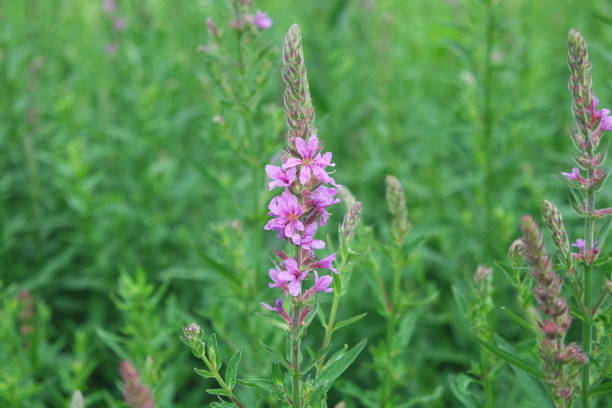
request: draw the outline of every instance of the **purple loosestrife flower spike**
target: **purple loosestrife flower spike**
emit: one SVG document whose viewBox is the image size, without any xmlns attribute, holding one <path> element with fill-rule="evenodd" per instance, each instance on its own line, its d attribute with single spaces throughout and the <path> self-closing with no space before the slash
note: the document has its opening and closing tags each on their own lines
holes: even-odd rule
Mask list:
<svg viewBox="0 0 612 408">
<path fill-rule="evenodd" d="M 393 216 L 393 225 L 395 238 L 397 243 L 400 244 L 403 242 L 404 238 L 410 227 L 407 216 L 407 210 L 404 193 L 404 190 L 399 179 L 391 175 L 387 175 L 385 180 L 386 188 L 386 199 L 389 210 Z"/>
<path fill-rule="evenodd" d="M 569 52 L 568 65 L 570 70 L 569 87 L 572 97 L 572 106 L 576 125 L 572 132 L 573 141 L 581 153 L 577 160 L 581 167 L 587 170 L 594 170 L 602 164 L 604 157 L 595 152 L 600 143 L 603 133 L 608 130 L 612 130 L 612 117 L 609 116 L 611 110 L 598 108 L 599 102 L 592 89 L 591 65 L 585 40 L 579 32 L 573 29 L 569 33 Z M 600 175 L 583 184 L 587 187 L 598 185 Z M 569 179 L 578 180 L 579 172 L 574 168 L 570 175 L 563 174 Z"/>
<path fill-rule="evenodd" d="M 284 94 L 284 99 L 285 111 L 288 129 L 288 138 L 287 142 L 290 149 L 295 147 L 294 142 L 297 137 L 305 139 L 312 134 L 316 133 L 315 122 L 315 112 L 310 95 L 306 68 L 303 54 L 300 29 L 298 25 L 294 24 L 290 28 L 285 38 L 283 49 L 283 61 L 282 76 L 286 86 Z"/>
<path fill-rule="evenodd" d="M 556 206 L 551 201 L 544 200 L 542 203 L 542 213 L 545 224 L 552 236 L 555 245 L 560 254 L 560 258 L 566 262 L 571 260 L 570 253 L 569 239 L 563 223 L 562 215 Z"/>
<path fill-rule="evenodd" d="M 299 27 L 295 25 L 290 28 L 285 40 L 283 59 L 283 76 L 286 85 L 285 96 L 285 109 L 289 128 L 288 149 L 280 154 L 282 166 L 266 165 L 265 170 L 271 181 L 269 185 L 270 190 L 280 186 L 284 190 L 269 203 L 269 215 L 273 217 L 263 228 L 279 232 L 278 237 L 294 247 L 292 251 L 277 250 L 276 255 L 282 260 L 273 268 L 269 269 L 270 287 L 279 289 L 291 297 L 291 317 L 286 313 L 278 301 L 275 307 L 263 304 L 266 309 L 277 311 L 290 324 L 293 335 L 307 314 L 304 301 L 317 292 L 331 292 L 329 286 L 333 280 L 330 276 L 319 276 L 316 269 L 325 269 L 338 273 L 333 266 L 336 253 L 320 259 L 315 255 L 315 250 L 325 248 L 325 242 L 316 238 L 318 227 L 325 224 L 329 216 L 327 208 L 339 201 L 335 196 L 338 191 L 327 184 L 336 186 L 336 182 L 330 175 L 327 168 L 335 166 L 332 162 L 332 152 L 322 152 L 322 147 L 314 128 L 314 112 L 309 94 L 300 36 Z M 304 293 L 303 283 L 312 271 L 314 276 L 314 285 Z"/>
<path fill-rule="evenodd" d="M 551 260 L 544 246 L 544 242 L 538 226 L 531 216 L 525 216 L 522 223 L 523 241 L 525 245 L 525 256 L 535 282 L 534 294 L 545 317 L 539 323 L 541 329 L 544 336 L 540 344 L 540 355 L 546 382 L 553 392 L 557 400 L 562 401 L 565 407 L 571 400 L 578 377 L 578 369 L 586 360 L 578 346 L 574 344 L 565 347 L 564 338 L 571 325 L 571 318 L 566 300 L 560 296 L 561 281 L 558 275 L 553 271 Z M 570 353 L 573 357 L 571 359 L 572 364 L 566 363 Z"/>
<path fill-rule="evenodd" d="M 124 385 L 123 394 L 125 400 L 131 408 L 154 408 L 155 404 L 149 387 L 142 383 L 140 376 L 133 364 L 127 361 L 122 361 L 120 367 L 120 372 L 123 378 Z"/>
</svg>

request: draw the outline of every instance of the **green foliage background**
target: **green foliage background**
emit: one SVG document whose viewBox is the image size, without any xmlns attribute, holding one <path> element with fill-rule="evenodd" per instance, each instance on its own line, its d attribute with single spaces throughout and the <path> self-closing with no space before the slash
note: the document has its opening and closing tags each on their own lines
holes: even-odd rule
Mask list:
<svg viewBox="0 0 612 408">
<path fill-rule="evenodd" d="M 155 390 L 160 406 L 194 407 L 208 402 L 201 380 L 192 373 L 195 361 L 179 343 L 180 328 L 194 320 L 216 333 L 227 352 L 243 347 L 242 375 L 267 375 L 266 358 L 256 339 L 279 344 L 283 335 L 268 324 L 258 303 L 277 296 L 266 286 L 271 251 L 277 244 L 272 233 L 263 233 L 268 198 L 262 167 L 282 145 L 284 136 L 279 51 L 284 33 L 291 23 L 300 23 L 320 137 L 334 154 L 337 181 L 351 190 L 364 206 L 360 245 L 374 247 L 389 236 L 389 216 L 384 198 L 384 175 L 395 174 L 405 186 L 413 240 L 424 239 L 404 270 L 406 294 L 437 293 L 436 300 L 420 310 L 420 317 L 402 357 L 406 367 L 397 374 L 403 399 L 439 392 L 436 398 L 413 406 L 464 407 L 450 385 L 478 359 L 478 344 L 469 333 L 452 294 L 452 286 L 465 287 L 477 265 L 503 259 L 511 242 L 516 238 L 521 214 L 538 214 L 541 199 L 551 199 L 564 211 L 571 239 L 575 240 L 580 220 L 570 215 L 566 189 L 555 175 L 572 167 L 570 98 L 567 90 L 566 31 L 575 26 L 590 43 L 595 89 L 604 107 L 612 105 L 612 5 L 607 1 L 533 0 L 364 0 L 256 1 L 275 21 L 260 39 L 274 46 L 270 74 L 260 88 L 262 101 L 249 124 L 239 120 L 236 108 L 222 100 L 197 45 L 207 42 L 205 18 L 212 15 L 227 32 L 228 5 L 222 0 L 119 1 L 128 28 L 118 39 L 98 1 L 54 0 L 8 0 L 0 3 L 0 268 L 2 287 L 0 388 L 5 406 L 65 406 L 75 388 L 82 390 L 91 406 L 122 406 L 117 367 L 122 358 L 132 359 Z M 369 316 L 335 334 L 335 347 L 367 337 L 370 344 L 330 394 L 331 405 L 344 399 L 349 407 L 357 405 L 354 388 L 375 390 L 375 345 L 385 332 L 370 289 L 371 271 L 365 261 L 353 271 L 350 291 L 342 300 L 340 319 L 367 312 Z M 494 275 L 496 309 L 492 319 L 498 333 L 518 343 L 525 338 L 498 308 L 516 308 L 516 294 L 502 273 Z M 37 303 L 37 342 L 26 348 L 17 330 L 20 307 L 17 294 L 27 288 Z M 500 362 L 497 385 L 500 407 L 534 406 L 522 388 L 508 389 L 514 372 Z M 345 209 L 339 204 L 327 232 L 332 238 Z M 312 328 L 310 346 L 316 348 L 321 330 Z M 112 42 L 119 44 L 116 56 L 109 56 L 104 50 Z M 602 193 L 602 202 L 610 203 L 610 189 Z M 221 114 L 224 124 L 212 119 Z"/>
</svg>

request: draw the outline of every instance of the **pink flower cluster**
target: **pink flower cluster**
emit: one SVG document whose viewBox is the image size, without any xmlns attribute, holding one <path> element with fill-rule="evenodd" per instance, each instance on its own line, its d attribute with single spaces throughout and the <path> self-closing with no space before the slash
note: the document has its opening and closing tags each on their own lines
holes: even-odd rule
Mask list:
<svg viewBox="0 0 612 408">
<path fill-rule="evenodd" d="M 595 151 L 600 144 L 603 133 L 612 129 L 612 117 L 609 109 L 598 109 L 599 102 L 597 97 L 591 93 L 591 103 L 586 109 L 576 109 L 576 115 L 582 115 L 586 117 L 586 122 L 584 123 L 583 130 L 587 135 L 586 137 L 579 132 L 575 132 L 574 137 L 577 146 L 582 154 L 578 159 L 580 166 L 586 170 L 592 169 L 592 175 L 586 178 L 582 176 L 579 168 L 572 168 L 571 172 L 562 172 L 561 175 L 565 177 L 568 181 L 576 181 L 582 187 L 588 189 L 599 186 L 605 178 L 606 174 L 602 169 L 598 168 L 606 157 L 604 155 L 595 153 Z"/>
<path fill-rule="evenodd" d="M 282 289 L 284 293 L 302 301 L 307 299 L 318 292 L 331 292 L 332 275 L 319 276 L 317 270 L 329 270 L 337 274 L 333 264 L 337 254 L 333 254 L 321 259 L 316 257 L 314 251 L 325 247 L 325 242 L 315 238 L 318 227 L 327 223 L 329 214 L 326 208 L 340 201 L 335 198 L 337 189 L 324 184 L 337 185 L 326 169 L 334 166 L 331 152 L 321 153 L 321 147 L 317 135 L 312 135 L 306 140 L 300 137 L 294 139 L 293 148 L 285 155 L 282 166 L 267 165 L 265 169 L 270 179 L 269 189 L 283 188 L 282 192 L 271 200 L 269 207 L 269 215 L 273 217 L 263 229 L 277 231 L 280 239 L 288 241 L 295 248 L 295 255 L 291 257 L 281 250 L 275 252 L 279 260 L 269 271 L 271 280 L 270 287 Z M 277 312 L 289 322 L 290 318 L 282 306 L 282 299 L 278 299 L 274 307 L 263 303 L 266 308 Z M 312 270 L 314 281 L 310 288 L 304 291 L 302 284 Z"/>
</svg>

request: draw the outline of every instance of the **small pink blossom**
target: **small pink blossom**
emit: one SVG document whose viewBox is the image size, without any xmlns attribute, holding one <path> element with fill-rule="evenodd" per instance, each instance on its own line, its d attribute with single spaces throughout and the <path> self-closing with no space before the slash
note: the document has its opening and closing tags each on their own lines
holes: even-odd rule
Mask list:
<svg viewBox="0 0 612 408">
<path fill-rule="evenodd" d="M 272 25 L 272 19 L 264 12 L 258 10 L 253 18 L 253 24 L 259 28 L 262 29 L 267 29 L 271 27 Z"/>
<path fill-rule="evenodd" d="M 266 165 L 265 170 L 267 174 L 272 180 L 269 184 L 269 191 L 276 187 L 288 187 L 295 181 L 297 169 L 293 168 L 285 170 L 281 167 L 276 166 L 272 165 Z"/>
<path fill-rule="evenodd" d="M 281 315 L 288 324 L 291 324 L 291 319 L 287 312 L 286 311 L 282 306 L 283 302 L 281 298 L 278 298 L 275 303 L 275 306 L 271 306 L 267 304 L 262 302 L 262 306 L 268 310 L 277 312 L 280 316 Z"/>
<path fill-rule="evenodd" d="M 301 292 L 301 282 L 306 278 L 308 271 L 300 271 L 297 261 L 293 258 L 289 258 L 284 261 L 285 270 L 282 271 L 276 276 L 279 281 L 287 282 L 287 288 L 289 292 L 292 296 L 299 296 Z"/>
<path fill-rule="evenodd" d="M 103 0 L 103 4 L 102 6 L 105 12 L 109 14 L 114 14 L 117 10 L 117 5 L 115 0 Z"/>
<path fill-rule="evenodd" d="M 333 280 L 332 276 L 326 275 L 319 277 L 317 271 L 314 272 L 315 278 L 314 285 L 305 293 L 304 298 L 306 299 L 308 298 L 317 292 L 322 291 L 328 293 L 332 292 L 334 290 L 329 286 L 332 284 Z"/>
<path fill-rule="evenodd" d="M 561 172 L 561 175 L 565 177 L 568 180 L 574 180 L 579 181 L 583 178 L 582 177 L 578 168 L 572 168 L 572 169 L 571 173 L 563 172 Z"/>
<path fill-rule="evenodd" d="M 303 214 L 303 210 L 296 197 L 288 191 L 284 191 L 281 195 L 273 198 L 269 205 L 270 215 L 275 217 L 266 224 L 264 228 L 266 230 L 273 230 L 281 232 L 282 235 L 287 238 L 292 238 L 299 231 L 304 231 L 304 224 L 300 221 L 299 217 Z"/>
<path fill-rule="evenodd" d="M 336 258 L 336 254 L 334 253 L 316 262 L 311 265 L 311 268 L 326 269 L 327 269 L 337 274 L 338 273 L 337 269 L 333 267 L 333 262 Z"/>
<path fill-rule="evenodd" d="M 341 200 L 334 198 L 337 191 L 335 188 L 331 188 L 323 186 L 320 186 L 308 195 L 308 203 L 315 208 L 315 211 L 321 216 L 320 223 L 321 225 L 325 225 L 329 217 L 329 213 L 324 209 L 330 206 L 339 202 Z"/>
<path fill-rule="evenodd" d="M 318 139 L 316 135 L 312 135 L 307 141 L 300 137 L 296 138 L 294 143 L 297 151 L 302 158 L 291 157 L 283 164 L 282 168 L 287 169 L 300 166 L 299 179 L 300 183 L 304 185 L 308 183 L 313 176 L 321 182 L 329 183 L 335 186 L 335 182 L 324 169 L 329 166 L 333 167 L 335 164 L 331 163 L 332 153 L 328 152 L 321 155 L 319 151 L 321 148 Z"/>
<path fill-rule="evenodd" d="M 314 239 L 317 229 L 317 224 L 314 222 L 305 227 L 305 229 L 301 236 L 297 234 L 293 236 L 292 241 L 295 245 L 299 245 L 304 249 L 310 251 L 314 249 L 320 249 L 325 247 L 325 242 L 321 240 Z"/>
</svg>

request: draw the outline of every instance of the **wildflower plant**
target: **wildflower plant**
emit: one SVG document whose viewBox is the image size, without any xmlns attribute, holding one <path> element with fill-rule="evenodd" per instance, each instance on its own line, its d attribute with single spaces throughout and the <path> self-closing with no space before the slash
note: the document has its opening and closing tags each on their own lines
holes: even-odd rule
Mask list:
<svg viewBox="0 0 612 408">
<path fill-rule="evenodd" d="M 340 201 L 336 197 L 338 185 L 331 175 L 332 153 L 323 151 L 314 123 L 315 112 L 310 96 L 299 26 L 293 24 L 286 35 L 283 48 L 283 79 L 285 83 L 284 103 L 288 129 L 285 151 L 280 153 L 281 165 L 266 165 L 265 170 L 270 180 L 268 188 L 279 192 L 268 204 L 270 218 L 263 229 L 276 232 L 277 236 L 288 248 L 280 248 L 275 251 L 274 267 L 269 269 L 270 287 L 282 293 L 272 304 L 262 302 L 263 309 L 276 313 L 280 319 L 273 324 L 286 333 L 288 350 L 280 351 L 260 342 L 273 362 L 272 380 L 254 379 L 236 379 L 241 352 L 237 351 L 231 358 L 225 371 L 225 378 L 221 376 L 216 337 L 212 334 L 205 343 L 202 329 L 195 324 L 185 328 L 183 340 L 206 366 L 206 370 L 195 369 L 198 374 L 216 380 L 220 388 L 207 390 L 212 394 L 225 397 L 238 407 L 245 406 L 233 392 L 237 382 L 264 391 L 282 403 L 296 408 L 318 406 L 325 403 L 326 395 L 336 378 L 342 374 L 359 354 L 365 345 L 365 339 L 351 349 L 345 347 L 333 354 L 326 363 L 325 358 L 331 348 L 331 336 L 334 331 L 363 317 L 359 316 L 337 323 L 335 321 L 350 249 L 361 214 L 361 203 L 354 202 L 340 228 L 340 246 L 343 259 L 338 269 L 335 267 L 336 253 L 321 257 L 315 252 L 326 247 L 326 242 L 317 237 L 319 227 L 325 225 L 330 218 L 329 207 Z M 303 354 L 302 340 L 315 316 L 321 300 L 332 291 L 334 296 L 330 314 L 324 322 L 325 336 L 322 347 L 311 355 L 308 363 Z"/>
<path fill-rule="evenodd" d="M 279 239 L 286 242 L 291 250 L 279 249 L 276 253 L 275 267 L 269 270 L 271 288 L 278 288 L 287 299 L 287 311 L 283 305 L 283 298 L 278 298 L 273 305 L 263 304 L 266 309 L 278 313 L 284 322 L 290 348 L 287 359 L 283 362 L 291 378 L 290 385 L 283 383 L 285 398 L 292 407 L 319 406 L 326 398 L 326 393 L 334 381 L 357 356 L 365 344 L 364 340 L 349 351 L 343 350 L 337 353 L 325 364 L 325 357 L 329 350 L 341 289 L 341 270 L 334 268 L 335 252 L 325 257 L 318 256 L 315 251 L 326 247 L 325 241 L 315 238 L 318 228 L 326 224 L 330 216 L 327 208 L 337 203 L 337 184 L 329 172 L 334 165 L 331 152 L 323 152 L 315 125 L 315 113 L 310 94 L 299 26 L 293 24 L 286 35 L 283 50 L 283 79 L 285 83 L 284 103 L 288 129 L 286 150 L 281 153 L 281 166 L 267 165 L 266 172 L 271 179 L 270 188 L 281 188 L 282 192 L 272 199 L 268 207 L 273 218 L 264 226 L 266 230 L 276 231 Z M 326 335 L 322 347 L 312 358 L 311 362 L 304 366 L 301 346 L 302 338 L 315 315 L 321 296 L 335 291 L 332 309 L 325 325 Z M 349 212 L 341 230 L 341 241 L 345 248 L 353 237 L 361 213 L 361 203 L 355 203 Z M 316 373 L 306 380 L 305 375 L 316 366 Z"/>
<path fill-rule="evenodd" d="M 568 172 L 561 172 L 570 189 L 571 204 L 578 215 L 584 219 L 584 229 L 573 245 L 565 227 L 562 214 L 555 204 L 545 200 L 542 204 L 542 217 L 556 250 L 556 257 L 551 256 L 546 248 L 544 237 L 536 221 L 530 216 L 522 217 L 522 237 L 514 243 L 510 251 L 510 273 L 517 287 L 522 306 L 526 308 L 527 320 L 512 314 L 512 319 L 533 331 L 537 338 L 539 367 L 528 361 L 482 340 L 486 347 L 511 363 L 542 380 L 555 407 L 570 408 L 579 400 L 582 408 L 595 407 L 600 395 L 610 388 L 605 380 L 609 375 L 609 335 L 604 334 L 609 328 L 609 314 L 608 291 L 605 286 L 611 269 L 602 267 L 610 261 L 609 255 L 602 256 L 601 252 L 610 226 L 610 208 L 598 209 L 596 205 L 597 193 L 602 189 L 608 173 L 603 167 L 606 152 L 601 143 L 605 132 L 612 129 L 612 118 L 608 109 L 599 109 L 599 102 L 592 89 L 591 65 L 585 40 L 575 29 L 569 32 L 569 86 L 575 123 L 570 136 L 578 152 L 574 158 L 577 166 Z M 575 336 L 572 326 L 580 327 L 582 334 L 576 341 L 571 341 Z M 524 270 L 529 271 L 530 279 L 522 277 Z M 539 311 L 530 306 L 534 300 Z"/>
</svg>

